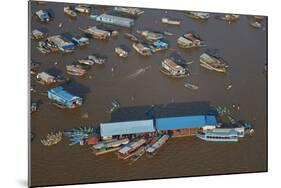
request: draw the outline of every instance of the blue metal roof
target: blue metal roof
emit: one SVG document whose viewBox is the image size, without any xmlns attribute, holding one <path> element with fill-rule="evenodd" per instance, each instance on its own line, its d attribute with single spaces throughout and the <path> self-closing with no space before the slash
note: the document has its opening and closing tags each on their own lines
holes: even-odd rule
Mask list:
<svg viewBox="0 0 281 188">
<path fill-rule="evenodd" d="M 153 120 L 140 120 L 138 121 L 133 121 L 121 122 L 103 123 L 100 124 L 100 132 L 101 136 L 124 135 L 127 134 L 132 134 L 148 132 L 154 132 L 155 130 L 153 124 Z"/>
<path fill-rule="evenodd" d="M 211 116 L 200 115 L 196 116 L 189 116 L 175 117 L 161 118 L 157 118 L 156 121 L 156 125 L 155 125 L 157 130 L 170 130 L 188 128 L 198 128 L 203 126 L 212 125 L 216 125 L 217 123 L 215 116 Z"/>
<path fill-rule="evenodd" d="M 54 88 L 53 88 L 48 91 L 48 92 L 61 98 L 66 101 L 70 101 L 74 100 L 81 99 L 80 97 L 76 96 L 75 96 L 64 90 L 65 89 L 61 86 L 59 86 Z"/>
</svg>

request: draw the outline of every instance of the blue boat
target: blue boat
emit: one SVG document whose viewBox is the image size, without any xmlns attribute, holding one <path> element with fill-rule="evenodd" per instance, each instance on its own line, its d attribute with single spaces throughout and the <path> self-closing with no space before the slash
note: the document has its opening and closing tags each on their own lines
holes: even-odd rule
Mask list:
<svg viewBox="0 0 281 188">
<path fill-rule="evenodd" d="M 58 86 L 58 87 L 53 88 L 48 91 L 48 98 L 54 101 L 56 104 L 61 106 L 65 108 L 69 108 L 70 109 L 75 108 L 79 106 L 82 106 L 82 103 L 83 101 L 81 97 L 75 96 L 66 91 L 62 86 Z"/>
<path fill-rule="evenodd" d="M 197 136 L 199 138 L 206 141 L 217 142 L 237 142 L 238 140 L 238 132 L 233 129 L 234 130 L 222 131 L 218 130 L 220 129 L 216 129 L 212 130 L 208 130 L 202 133 L 198 133 Z"/>
</svg>

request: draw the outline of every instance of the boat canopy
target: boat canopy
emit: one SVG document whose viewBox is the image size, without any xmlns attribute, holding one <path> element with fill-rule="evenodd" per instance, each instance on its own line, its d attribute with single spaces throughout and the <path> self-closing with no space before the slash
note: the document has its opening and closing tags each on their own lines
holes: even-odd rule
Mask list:
<svg viewBox="0 0 281 188">
<path fill-rule="evenodd" d="M 168 130 L 182 129 L 189 128 L 198 128 L 206 126 L 213 126 L 217 125 L 217 121 L 215 116 L 202 115 L 198 115 L 196 116 L 190 116 L 174 117 L 162 118 L 158 118 L 155 120 L 156 124 L 156 129 L 161 131 Z"/>
<path fill-rule="evenodd" d="M 103 137 L 107 136 L 120 135 L 133 134 L 149 132 L 153 132 L 155 131 L 153 123 L 153 120 L 140 120 L 138 121 L 117 122 L 103 123 L 100 124 L 100 128 L 101 136 Z"/>
</svg>

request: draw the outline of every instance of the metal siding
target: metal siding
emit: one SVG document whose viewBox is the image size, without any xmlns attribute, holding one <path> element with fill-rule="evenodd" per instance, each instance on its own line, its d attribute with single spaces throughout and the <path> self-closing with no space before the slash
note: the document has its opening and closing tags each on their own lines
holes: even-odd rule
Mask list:
<svg viewBox="0 0 281 188">
<path fill-rule="evenodd" d="M 217 125 L 217 121 L 215 116 L 206 116 L 206 124 L 209 125 Z"/>
<path fill-rule="evenodd" d="M 124 135 L 125 134 L 133 134 L 147 132 L 154 132 L 155 130 L 153 124 L 153 120 L 144 120 L 142 121 L 134 121 L 122 122 L 106 123 L 102 123 L 100 124 L 101 136 Z"/>
<path fill-rule="evenodd" d="M 170 130 L 188 128 L 192 128 L 205 126 L 207 125 L 206 120 L 206 116 L 182 116 L 184 117 L 179 117 L 161 118 L 157 118 L 156 121 L 156 129 L 159 130 Z"/>
</svg>

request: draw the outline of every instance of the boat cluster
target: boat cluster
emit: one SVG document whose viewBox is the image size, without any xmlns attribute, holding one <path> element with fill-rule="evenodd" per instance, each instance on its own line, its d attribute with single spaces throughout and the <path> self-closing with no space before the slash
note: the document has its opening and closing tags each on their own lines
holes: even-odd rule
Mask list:
<svg viewBox="0 0 281 188">
<path fill-rule="evenodd" d="M 58 132 L 56 133 L 50 132 L 52 133 L 48 133 L 48 136 L 47 134 L 46 139 L 41 139 L 41 143 L 45 146 L 50 146 L 58 144 L 62 139 L 62 132 Z"/>
</svg>

